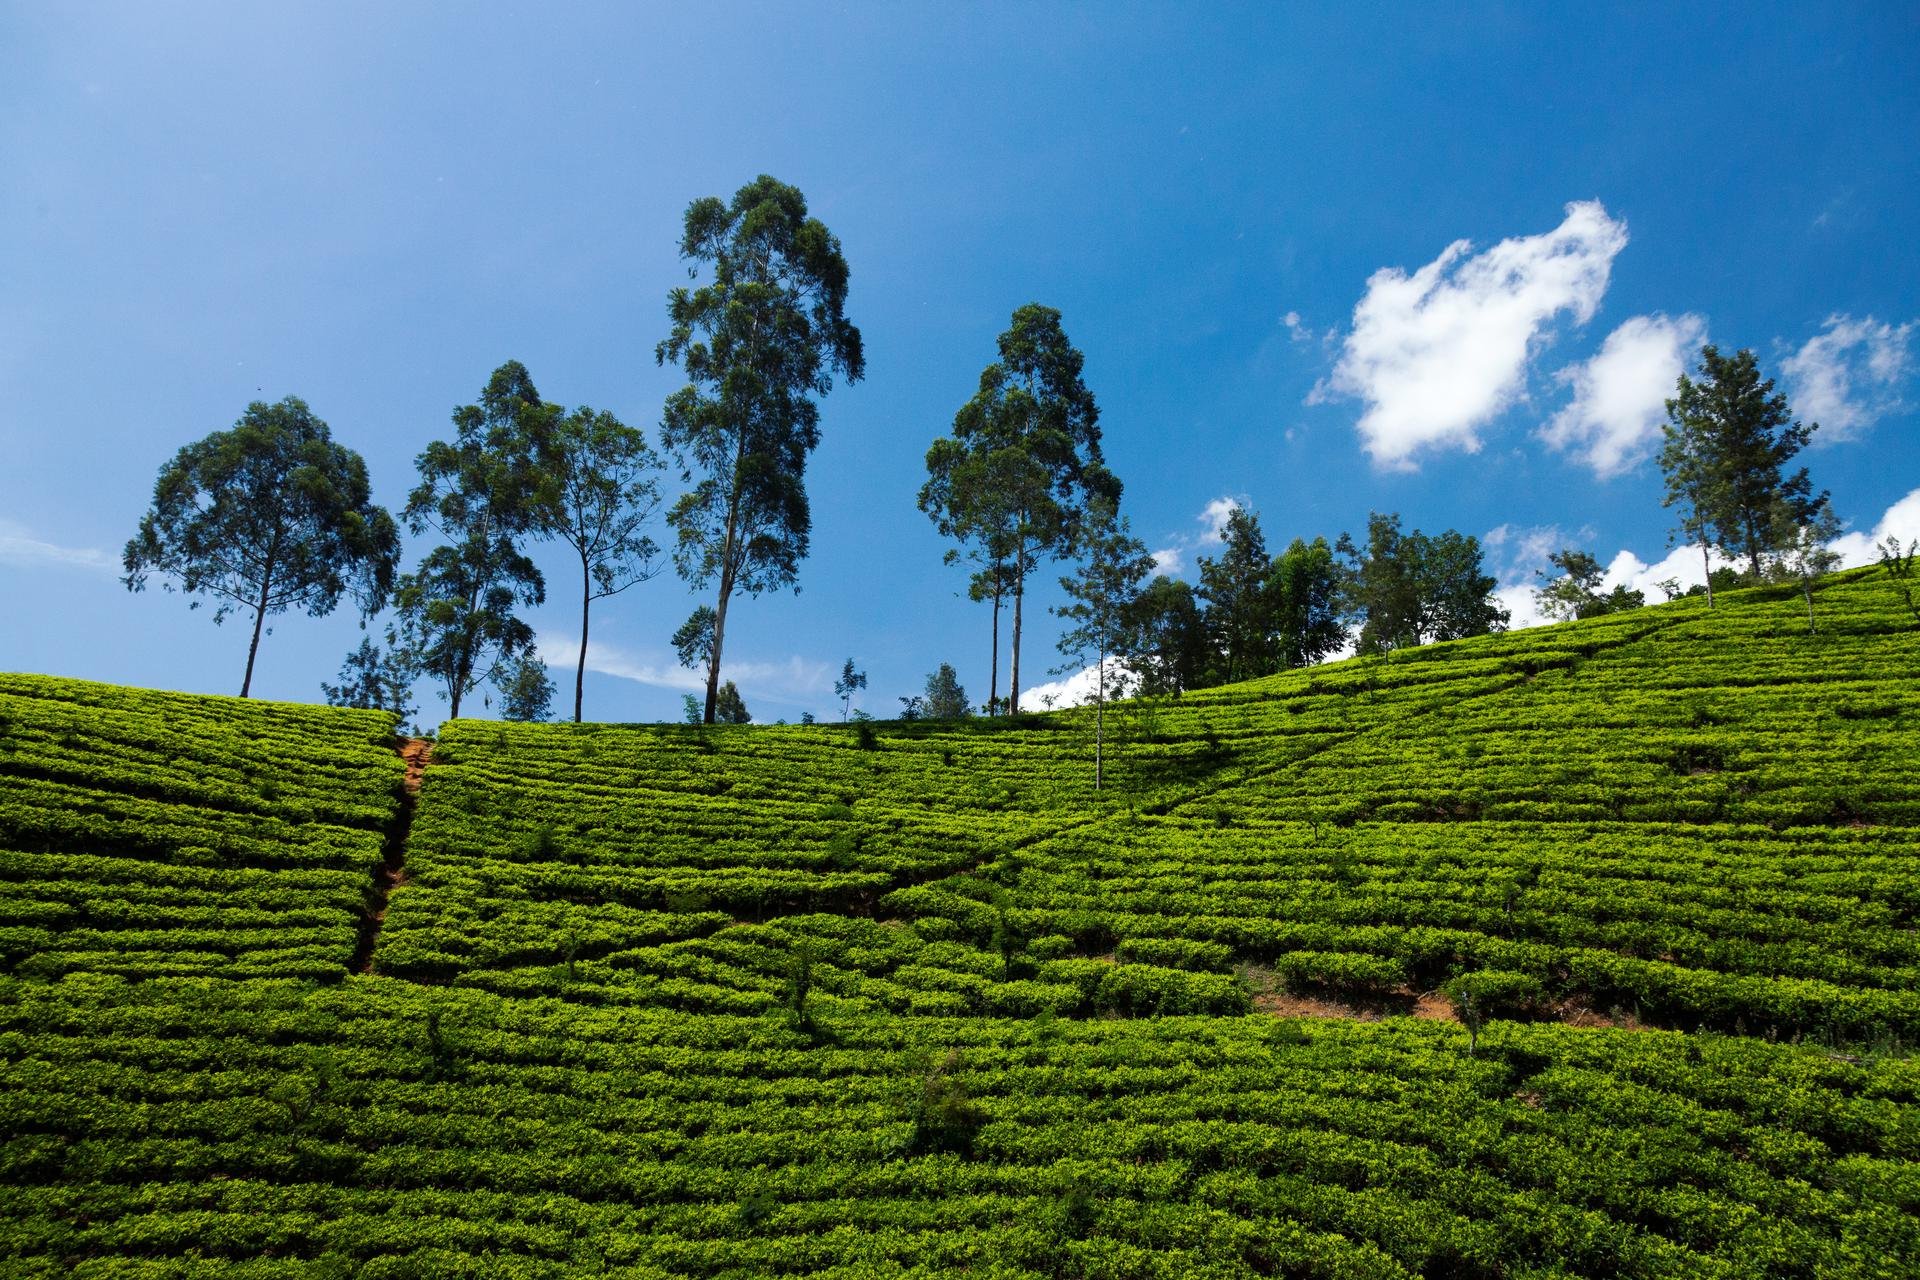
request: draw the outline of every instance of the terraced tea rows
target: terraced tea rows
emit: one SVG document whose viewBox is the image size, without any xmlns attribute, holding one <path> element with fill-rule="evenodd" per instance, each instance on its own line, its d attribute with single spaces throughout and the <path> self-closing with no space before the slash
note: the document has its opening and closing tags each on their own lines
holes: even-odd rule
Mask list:
<svg viewBox="0 0 1920 1280">
<path fill-rule="evenodd" d="M 203 973 L 337 979 L 355 946 L 365 896 L 395 814 L 403 769 L 392 749 L 391 716 L 150 692 L 38 677 L 0 676 L 0 961 L 16 973 L 43 978 L 81 970 L 142 976 Z"/>
<path fill-rule="evenodd" d="M 1501 1025 L 1469 1055 L 1464 1031 L 1446 1024 L 1206 1019 L 1110 1021 L 860 1018 L 802 1033 L 780 1020 L 598 1011 L 363 979 L 316 991 L 274 984 L 86 981 L 0 984 L 0 1037 L 8 1067 L 0 1217 L 16 1275 L 216 1274 L 258 1264 L 281 1272 L 382 1277 L 615 1275 L 625 1277 L 786 1275 L 1221 1276 L 1609 1275 L 1616 1276 L 1896 1275 L 1920 1250 L 1913 1196 L 1920 1072 L 1910 1060 L 1861 1064 L 1761 1041 Z"/>
<path fill-rule="evenodd" d="M 1798 600 L 1766 590 L 1329 665 L 1169 701 L 1109 707 L 1109 788 L 1091 790 L 1088 712 L 964 724 L 762 727 L 448 725 L 427 774 L 368 977 L 347 972 L 402 772 L 385 718 L 0 677 L 0 821 L 10 975 L 0 976 L 0 1273 L 158 1276 L 770 1276 L 1908 1277 L 1920 1258 L 1920 933 L 1919 633 L 1881 570 L 1830 580 L 1811 636 Z M 1275 1017 L 1264 1010 L 1345 1007 L 1372 1020 Z M 147 903 L 166 927 L 147 934 L 126 923 Z M 1392 1015 L 1454 1007 L 1472 1024 Z"/>
<path fill-rule="evenodd" d="M 728 727 L 584 726 L 577 729 L 457 722 L 442 733 L 409 844 L 408 884 L 393 897 L 376 962 L 383 973 L 442 981 L 470 972 L 566 962 L 577 981 L 582 957 L 620 967 L 657 942 L 702 936 L 734 919 L 828 912 L 870 913 L 884 893 L 983 865 L 1115 810 L 1168 807 L 1231 788 L 1379 729 L 1514 686 L 1545 665 L 1569 662 L 1657 623 L 1591 628 L 1576 648 L 1520 650 L 1507 643 L 1460 650 L 1450 662 L 1374 664 L 1116 712 L 1115 788 L 1091 791 L 1085 715 L 959 724 L 915 722 L 860 731 L 857 726 Z"/>
</svg>

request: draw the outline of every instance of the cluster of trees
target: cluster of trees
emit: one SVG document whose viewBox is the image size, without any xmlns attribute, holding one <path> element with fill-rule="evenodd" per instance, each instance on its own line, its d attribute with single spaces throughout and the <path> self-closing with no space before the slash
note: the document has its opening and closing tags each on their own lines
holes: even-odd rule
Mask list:
<svg viewBox="0 0 1920 1280">
<path fill-rule="evenodd" d="M 1704 345 L 1695 377 L 1682 372 L 1675 397 L 1666 402 L 1667 418 L 1659 461 L 1666 481 L 1663 503 L 1678 512 L 1673 537 L 1701 546 L 1709 607 L 1716 583 L 1711 551 L 1735 563 L 1744 561 L 1746 582 L 1793 581 L 1800 585 L 1813 628 L 1812 583 L 1839 563 L 1829 546 L 1841 529 L 1826 492 L 1814 493 L 1807 469 L 1785 470 L 1819 426 L 1795 421 L 1785 396 L 1761 375 L 1754 352 L 1743 349 L 1728 357 L 1711 344 Z"/>
<path fill-rule="evenodd" d="M 391 607 L 384 646 L 364 639 L 324 691 L 331 702 L 409 713 L 413 682 L 430 678 L 455 715 L 484 684 L 511 718 L 547 718 L 556 694 L 521 611 L 544 602 L 548 583 L 527 550 L 532 542 L 563 542 L 579 565 L 580 621 L 572 716 L 580 720 L 593 605 L 659 575 L 668 559 L 691 588 L 712 593 L 671 636 L 681 663 L 701 673 L 705 697 L 685 699 L 690 721 L 744 723 L 752 719 L 722 664 L 732 602 L 795 585 L 811 539 L 805 467 L 819 440 L 819 398 L 864 374 L 862 335 L 844 314 L 849 270 L 839 243 L 793 188 L 763 175 L 725 201 L 709 196 L 688 206 L 679 247 L 692 283 L 668 293 L 669 330 L 654 355 L 687 375 L 664 405 L 658 447 L 608 412 L 547 402 L 517 360 L 496 369 L 477 401 L 453 411 L 453 437 L 427 446 L 400 521 L 372 502 L 366 467 L 299 398 L 250 405 L 235 426 L 183 448 L 159 473 L 153 504 L 124 552 L 125 585 L 138 592 L 152 579 L 216 604 L 215 621 L 245 610 L 253 630 L 240 694 L 247 696 L 266 621 L 293 608 L 320 617 L 350 598 L 367 622 Z M 1097 704 L 1118 688 L 1168 695 L 1318 662 L 1351 644 L 1362 654 L 1484 633 L 1507 625 L 1474 537 L 1403 530 L 1398 514 L 1371 514 L 1364 537 L 1298 539 L 1270 555 L 1255 512 L 1234 508 L 1195 585 L 1160 574 L 1120 509 L 1124 486 L 1103 459 L 1099 409 L 1057 310 L 1036 303 L 1019 307 L 948 434 L 929 447 L 919 505 L 953 546 L 946 560 L 969 568 L 968 595 L 992 607 L 988 714 L 1020 711 L 1026 592 L 1043 564 L 1064 562 L 1061 655 L 1095 672 Z M 1828 546 L 1840 529 L 1827 497 L 1788 465 L 1818 427 L 1798 423 L 1748 350 L 1725 358 L 1710 344 L 1670 401 L 1661 462 L 1677 538 L 1700 545 L 1712 591 L 1733 581 L 1797 580 L 1812 616 L 1812 582 L 1836 562 Z M 1603 588 L 1604 568 L 1584 550 L 1558 551 L 1537 597 L 1550 616 L 1581 619 L 1643 604 L 1639 591 Z M 920 695 L 901 699 L 904 716 L 947 718 L 970 711 L 956 674 L 944 663 Z M 436 540 L 410 573 L 400 573 L 400 525 Z M 845 719 L 866 679 L 849 659 L 836 688 Z M 1011 611 L 1007 691 L 1000 689 L 1001 611 Z M 667 504 L 660 483 L 670 468 L 687 487 Z M 652 535 L 663 508 L 669 548 Z M 1713 551 L 1746 571 L 1712 565 Z"/>
<path fill-rule="evenodd" d="M 454 410 L 454 439 L 432 443 L 416 460 L 419 478 L 402 514 L 411 533 L 439 538 L 411 573 L 400 574 L 399 523 L 371 500 L 366 468 L 299 399 L 250 405 L 236 427 L 186 447 L 160 471 L 153 506 L 124 552 L 125 584 L 137 592 L 156 576 L 169 588 L 217 601 L 216 622 L 237 608 L 250 611 L 254 628 L 241 695 L 249 694 L 255 658 L 268 619 L 293 607 L 322 617 L 350 594 L 366 621 L 392 606 L 385 647 L 364 640 L 325 691 L 331 701 L 410 712 L 407 693 L 421 676 L 438 685 L 453 717 L 481 685 L 493 685 L 509 718 L 546 718 L 555 693 L 521 612 L 546 600 L 546 578 L 527 552 L 530 541 L 563 541 L 580 562 L 581 619 L 572 711 L 580 720 L 592 605 L 658 575 L 665 555 L 650 533 L 663 502 L 659 478 L 671 461 L 687 488 L 665 512 L 673 564 L 691 587 L 715 593 L 672 637 L 684 663 L 705 670 L 704 722 L 749 719 L 736 687 L 719 679 L 729 608 L 735 598 L 793 585 L 811 532 L 804 467 L 819 438 L 819 400 L 838 376 L 856 382 L 865 372 L 861 336 L 844 314 L 849 271 L 838 241 L 808 210 L 799 190 L 762 175 L 725 202 L 709 196 L 688 206 L 679 247 L 694 284 L 669 292 L 669 334 L 656 348 L 656 361 L 682 367 L 688 382 L 665 402 L 658 452 L 640 431 L 588 406 L 569 411 L 540 397 L 525 366 L 512 360 L 495 371 L 478 402 Z"/>
<path fill-rule="evenodd" d="M 1677 513 L 1670 541 L 1700 548 L 1704 582 L 1682 591 L 1676 578 L 1657 583 L 1669 599 L 1703 594 L 1712 608 L 1716 591 L 1771 582 L 1797 584 L 1807 607 L 1809 630 L 1815 629 L 1812 584 L 1840 563 L 1831 545 L 1842 529 L 1827 492 L 1814 492 L 1807 468 L 1787 469 L 1819 428 L 1795 420 L 1785 395 L 1762 375 L 1753 351 L 1742 349 L 1728 357 L 1710 343 L 1702 348 L 1696 370 L 1679 376 L 1675 396 L 1668 400 L 1659 461 L 1665 481 L 1663 504 Z M 1603 590 L 1605 570 L 1590 553 L 1567 547 L 1550 558 L 1555 569 L 1535 594 L 1544 612 L 1556 618 L 1586 618 L 1644 605 L 1644 593 L 1619 585 Z M 1715 552 L 1727 563 L 1715 566 Z"/>
</svg>

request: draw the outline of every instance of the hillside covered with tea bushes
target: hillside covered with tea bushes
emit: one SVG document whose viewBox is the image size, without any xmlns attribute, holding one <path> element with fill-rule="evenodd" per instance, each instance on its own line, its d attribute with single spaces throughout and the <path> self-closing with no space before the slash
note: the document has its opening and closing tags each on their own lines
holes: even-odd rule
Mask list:
<svg viewBox="0 0 1920 1280">
<path fill-rule="evenodd" d="M 781 727 L 448 723 L 413 797 L 387 716 L 0 676 L 0 1274 L 53 1276 L 750 1276 L 1903 1277 L 1920 1267 L 1920 707 L 1920 623 L 1885 568 L 1839 574 L 1815 590 L 1815 632 L 1797 593 L 1765 589 L 1358 659 L 1106 711 L 1107 786 L 1092 788 L 1092 710 L 993 720 Z"/>
</svg>

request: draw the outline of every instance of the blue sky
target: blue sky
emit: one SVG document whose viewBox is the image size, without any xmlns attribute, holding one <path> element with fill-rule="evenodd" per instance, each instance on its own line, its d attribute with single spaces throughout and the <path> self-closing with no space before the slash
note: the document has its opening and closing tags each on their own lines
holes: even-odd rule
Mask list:
<svg viewBox="0 0 1920 1280">
<path fill-rule="evenodd" d="M 1169 563 L 1190 568 L 1225 500 L 1256 507 L 1271 542 L 1361 528 L 1370 509 L 1401 511 L 1410 525 L 1490 535 L 1489 561 L 1517 586 L 1552 546 L 1573 541 L 1644 582 L 1667 552 L 1658 470 L 1642 459 L 1660 386 L 1699 337 L 1754 349 L 1827 438 L 1806 459 L 1856 533 L 1920 528 L 1915 322 L 1920 315 L 1920 11 L 1910 6 L 1509 6 L 1355 16 L 1351 6 L 1244 6 L 1195 17 L 1182 6 L 567 6 L 72 6 L 0 8 L 0 654 L 2 668 L 213 692 L 237 691 L 248 635 L 155 590 L 132 596 L 116 582 L 117 559 L 174 449 L 233 422 L 250 399 L 300 395 L 369 461 L 381 501 L 402 504 L 417 453 L 508 357 L 526 362 L 547 399 L 610 409 L 652 432 L 675 375 L 654 365 L 684 206 L 767 172 L 800 187 L 846 248 L 869 377 L 828 397 L 809 479 L 816 529 L 800 592 L 740 602 L 730 624 L 728 658 L 758 719 L 830 710 L 832 674 L 849 653 L 872 674 L 867 705 L 884 715 L 945 660 L 984 698 L 989 626 L 914 500 L 928 443 L 949 428 L 1016 305 L 1052 304 L 1082 350 L 1132 524 Z M 665 640 L 697 600 L 666 577 L 599 607 L 586 705 L 594 719 L 676 716 L 683 684 Z M 311 701 L 358 634 L 347 615 L 281 618 L 262 647 L 256 693 Z M 563 657 L 575 615 L 561 548 L 542 548 L 555 588 L 535 622 Z M 1056 665 L 1044 591 L 1030 612 L 1029 673 Z"/>
</svg>

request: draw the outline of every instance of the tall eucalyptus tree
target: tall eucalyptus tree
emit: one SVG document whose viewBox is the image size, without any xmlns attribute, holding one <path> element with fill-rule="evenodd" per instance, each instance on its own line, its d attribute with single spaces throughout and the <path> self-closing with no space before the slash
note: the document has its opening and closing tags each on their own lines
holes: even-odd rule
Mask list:
<svg viewBox="0 0 1920 1280">
<path fill-rule="evenodd" d="M 1012 595 L 1013 615 L 1008 711 L 1018 711 L 1024 597 L 1027 578 L 1041 562 L 1071 550 L 1090 497 L 1118 502 L 1121 484 L 1104 468 L 1097 406 L 1082 377 L 1084 357 L 1065 336 L 1059 310 L 1031 303 L 1013 312 L 1011 326 L 998 339 L 999 360 L 984 369 L 976 393 L 956 414 L 952 435 L 935 441 L 927 453 L 928 480 L 920 492 L 920 504 L 943 534 L 974 545 L 982 561 L 986 584 L 994 590 L 996 633 L 1000 583 Z"/>
<path fill-rule="evenodd" d="M 655 349 L 658 364 L 678 363 L 689 380 L 665 402 L 661 438 L 691 488 L 672 505 L 666 520 L 676 532 L 675 565 L 690 586 L 716 589 L 706 661 L 705 723 L 715 721 L 729 605 L 737 591 L 753 595 L 794 584 L 809 545 L 811 518 L 804 480 L 807 460 L 820 439 L 818 398 L 830 391 L 835 373 L 854 383 L 865 374 L 861 334 L 844 314 L 849 272 L 839 241 L 808 210 L 801 191 L 764 175 L 740 188 L 729 203 L 712 196 L 694 200 L 686 211 L 680 250 L 697 285 L 672 289 L 668 303 L 671 332 Z"/>
</svg>

